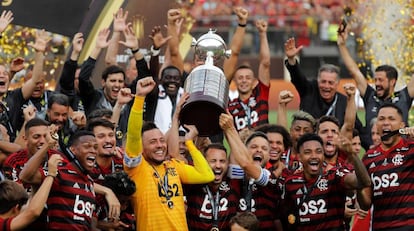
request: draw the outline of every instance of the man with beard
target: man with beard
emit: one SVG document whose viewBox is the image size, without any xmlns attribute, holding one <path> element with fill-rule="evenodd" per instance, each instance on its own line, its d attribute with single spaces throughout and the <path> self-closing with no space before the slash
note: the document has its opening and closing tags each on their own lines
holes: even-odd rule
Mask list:
<svg viewBox="0 0 414 231">
<path fill-rule="evenodd" d="M 137 230 L 188 230 L 185 213 L 182 184 L 204 184 L 213 181 L 215 177 L 209 165 L 202 155 L 195 146 L 192 140 L 197 135 L 197 131 L 194 125 L 185 126 L 189 131 L 186 135 L 186 144 L 191 154 L 194 166 L 187 165 L 175 158 L 167 159 L 167 146 L 164 134 L 158 129 L 154 123 L 148 122 L 143 125 L 143 113 L 145 97 L 148 93 L 152 91 L 156 84 L 152 77 L 146 77 L 138 81 L 136 87 L 136 92 L 128 123 L 126 146 L 126 154 L 124 157 L 124 169 L 137 186 L 137 190 L 131 199 L 137 221 Z"/>
<path fill-rule="evenodd" d="M 395 67 L 388 65 L 382 65 L 377 67 L 374 74 L 375 88 L 369 85 L 367 79 L 360 70 L 357 63 L 353 60 L 346 46 L 346 42 L 348 35 L 348 30 L 341 25 L 340 30 L 338 30 L 338 38 L 337 42 L 341 56 L 347 68 L 356 82 L 359 91 L 365 106 L 365 121 L 367 121 L 366 132 L 368 135 L 371 130 L 370 121 L 376 117 L 378 110 L 384 103 L 389 102 L 398 106 L 403 111 L 403 121 L 408 125 L 408 112 L 411 107 L 414 95 L 414 78 L 411 79 L 407 86 L 398 91 L 394 91 L 398 76 L 398 72 Z M 370 145 L 374 142 L 368 137 L 366 137 L 370 140 Z"/>
<path fill-rule="evenodd" d="M 281 158 L 282 154 L 290 148 L 292 147 L 292 143 L 288 132 L 283 126 L 270 124 L 266 124 L 260 126 L 255 129 L 256 131 L 260 131 L 266 134 L 269 141 L 270 146 L 269 157 L 269 161 L 265 167 L 273 174 L 275 178 L 279 177 L 281 175 L 282 171 L 286 167 L 284 163 Z"/>
<path fill-rule="evenodd" d="M 322 116 L 319 120 L 316 126 L 316 134 L 322 138 L 323 144 L 323 149 L 325 157 L 324 159 L 327 165 L 326 167 L 329 169 L 336 166 L 344 166 L 346 163 L 346 159 L 347 155 L 339 150 L 339 146 L 340 132 L 339 121 L 335 117 L 331 116 Z"/>
<path fill-rule="evenodd" d="M 68 96 L 58 93 L 56 93 L 49 96 L 48 101 L 48 107 L 46 117 L 45 119 L 52 124 L 56 126 L 58 138 L 58 142 L 60 150 L 64 150 L 69 140 L 71 135 L 79 129 L 78 125 L 74 123 L 74 122 L 69 116 L 70 108 L 70 104 Z M 84 115 L 83 116 L 81 124 L 86 124 L 86 119 Z"/>
<path fill-rule="evenodd" d="M 223 112 L 220 116 L 219 123 L 231 148 L 229 175 L 230 178 L 240 180 L 242 195 L 239 204 L 239 211 L 245 212 L 246 211 L 254 213 L 260 221 L 260 230 L 280 230 L 277 224 L 278 214 L 275 212 L 280 201 L 281 185 L 276 179 L 272 179 L 269 171 L 264 168 L 269 159 L 269 142 L 266 135 L 262 132 L 257 131 L 251 134 L 246 140 L 244 145 L 239 136 L 234 124 L 233 119 L 230 113 L 224 114 Z"/>
<path fill-rule="evenodd" d="M 343 217 L 344 219 L 344 211 L 343 206 L 346 200 L 346 191 L 355 189 L 360 192 L 364 191 L 369 192 L 371 186 L 371 182 L 367 172 L 358 156 L 352 153 L 352 149 L 349 140 L 345 139 L 341 139 L 341 148 L 345 149 L 355 167 L 355 173 L 351 173 L 347 168 L 335 167 L 329 170 L 323 167 L 325 158 L 322 139 L 317 134 L 304 134 L 298 141 L 299 158 L 303 166 L 303 171 L 298 172 L 286 178 L 285 183 L 283 197 L 283 207 L 284 211 L 282 219 L 286 230 L 310 231 L 319 230 L 344 230 Z M 370 197 L 358 197 L 360 206 L 365 209 L 370 208 Z"/>
<path fill-rule="evenodd" d="M 105 176 L 112 173 L 116 172 L 123 171 L 123 162 L 122 158 L 117 157 L 116 152 L 116 143 L 115 132 L 113 123 L 108 120 L 100 118 L 96 118 L 89 121 L 87 127 L 88 130 L 93 132 L 96 138 L 98 146 L 95 166 L 93 170 L 90 174 L 93 180 L 101 185 Z"/>
<path fill-rule="evenodd" d="M 79 93 L 85 108 L 85 112 L 87 115 L 95 109 L 106 108 L 114 110 L 118 95 L 122 88 L 124 88 L 125 74 L 124 70 L 120 66 L 112 65 L 108 66 L 102 73 L 102 89 L 95 89 L 93 84 L 90 78 L 92 77 L 92 73 L 95 67 L 96 60 L 102 49 L 106 48 L 109 44 L 107 40 L 109 33 L 109 29 L 103 29 L 98 34 L 96 44 L 89 58 L 82 64 L 79 76 Z M 139 48 L 137 39 L 131 27 L 126 27 L 123 32 L 124 33 L 125 41 L 120 41 L 121 44 L 132 50 L 137 52 Z"/>
<path fill-rule="evenodd" d="M 89 174 L 95 183 L 105 185 L 105 177 L 109 175 L 114 173 L 123 171 L 123 159 L 116 156 L 116 147 L 115 128 L 113 123 L 106 119 L 100 118 L 96 118 L 89 121 L 87 125 L 87 130 L 93 132 L 96 138 L 97 144 L 97 150 L 96 161 L 94 167 Z M 106 201 L 103 195 L 96 195 L 96 208 L 98 220 L 98 228 L 106 230 L 106 228 L 119 226 L 115 220 L 108 218 Z"/>
<path fill-rule="evenodd" d="M 240 194 L 240 186 L 238 181 L 233 181 L 226 177 L 229 163 L 227 155 L 226 148 L 221 143 L 213 143 L 208 145 L 204 152 L 204 155 L 214 173 L 215 177 L 214 181 L 208 184 L 200 185 L 185 185 L 184 189 L 187 201 L 187 215 L 188 225 L 190 230 L 210 230 L 213 228 L 217 228 L 220 230 L 230 230 L 229 223 L 230 219 L 237 213 Z"/>
<path fill-rule="evenodd" d="M 396 104 L 386 103 L 378 109 L 377 122 L 377 129 L 382 140 L 380 144 L 369 150 L 363 157 L 363 162 L 369 173 L 373 184 L 373 189 L 372 200 L 374 208 L 372 214 L 372 230 L 414 230 L 414 210 L 410 203 L 414 199 L 413 183 L 412 178 L 413 174 L 414 156 L 414 141 L 404 138 L 402 138 L 398 130 L 405 127 L 402 111 Z M 414 136 L 414 129 L 410 127 L 404 129 L 404 133 L 410 136 Z"/>
<path fill-rule="evenodd" d="M 318 121 L 316 128 L 316 133 L 323 139 L 324 145 L 325 160 L 327 164 L 328 169 L 335 166 L 342 166 L 346 164 L 347 155 L 343 151 L 339 150 L 339 144 L 338 144 L 340 136 L 347 139 L 352 140 L 355 121 L 356 109 L 356 105 L 354 99 L 356 89 L 354 84 L 348 83 L 344 85 L 344 89 L 347 95 L 347 101 L 345 117 L 344 123 L 342 127 L 340 127 L 338 119 L 332 116 L 322 116 Z M 351 169 L 354 168 L 351 166 L 347 166 Z"/>
</svg>

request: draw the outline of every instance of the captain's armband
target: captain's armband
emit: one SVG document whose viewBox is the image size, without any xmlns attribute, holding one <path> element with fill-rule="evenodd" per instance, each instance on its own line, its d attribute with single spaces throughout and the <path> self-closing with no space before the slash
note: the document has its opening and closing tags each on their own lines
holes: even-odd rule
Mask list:
<svg viewBox="0 0 414 231">
<path fill-rule="evenodd" d="M 269 181 L 271 173 L 266 169 L 262 168 L 261 167 L 261 172 L 259 178 L 257 179 L 255 179 L 255 183 L 262 186 L 266 186 Z"/>
<path fill-rule="evenodd" d="M 129 157 L 128 155 L 124 154 L 124 165 L 128 167 L 129 168 L 133 168 L 137 166 L 141 163 L 142 159 L 142 155 L 140 155 L 136 157 Z"/>
</svg>

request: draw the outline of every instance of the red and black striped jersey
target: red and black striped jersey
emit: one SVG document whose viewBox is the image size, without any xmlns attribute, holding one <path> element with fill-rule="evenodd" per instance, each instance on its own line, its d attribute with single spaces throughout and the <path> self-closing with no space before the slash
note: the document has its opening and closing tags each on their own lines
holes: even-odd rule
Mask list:
<svg viewBox="0 0 414 231">
<path fill-rule="evenodd" d="M 110 166 L 106 167 L 99 166 L 98 163 L 95 163 L 95 165 L 93 169 L 89 174 L 94 181 L 95 182 L 99 184 L 102 184 L 106 175 L 114 173 L 123 171 L 123 159 L 116 156 L 113 156 L 112 158 L 112 162 Z"/>
<path fill-rule="evenodd" d="M 239 211 L 243 212 L 248 211 L 254 213 L 260 222 L 259 230 L 275 230 L 275 220 L 279 219 L 279 215 L 277 211 L 281 197 L 281 188 L 282 186 L 280 181 L 275 179 L 271 178 L 265 186 L 260 186 L 255 183 L 251 184 L 252 195 L 251 204 L 251 208 L 249 211 L 246 201 L 246 184 L 242 180 L 238 180 L 243 182 L 241 183 L 242 191 L 242 196 L 239 203 Z"/>
<path fill-rule="evenodd" d="M 49 223 L 48 224 L 48 230 L 67 230 L 69 226 L 71 230 L 90 230 L 95 209 L 95 194 L 93 185 L 94 185 L 92 178 L 84 173 L 80 172 L 71 162 L 65 162 L 59 168 L 59 173 L 55 179 L 47 202 Z"/>
<path fill-rule="evenodd" d="M 112 158 L 111 165 L 107 167 L 103 167 L 98 165 L 98 163 L 95 163 L 95 165 L 93 169 L 89 174 L 95 183 L 97 183 L 103 185 L 104 180 L 105 176 L 113 173 L 123 171 L 123 159 L 115 156 L 113 157 Z M 98 195 L 100 194 L 96 195 L 96 205 L 97 205 L 96 209 L 98 216 L 98 220 L 101 220 L 107 218 L 107 212 L 108 208 L 107 207 L 107 203 L 105 198 L 104 195 Z"/>
<path fill-rule="evenodd" d="M 234 119 L 236 129 L 239 131 L 245 128 L 251 128 L 255 127 L 259 125 L 268 123 L 268 119 L 269 105 L 268 103 L 270 86 L 265 85 L 260 81 L 254 89 L 250 97 L 245 101 L 240 100 L 240 98 L 236 98 L 230 101 L 228 105 L 228 108 Z"/>
<path fill-rule="evenodd" d="M 347 168 L 332 168 L 319 177 L 317 177 L 311 180 L 306 180 L 303 172 L 299 172 L 287 177 L 285 183 L 283 197 L 283 205 L 291 205 L 295 208 L 282 208 L 285 210 L 290 209 L 295 217 L 298 231 L 344 230 L 344 209 L 346 198 L 346 191 L 344 181 L 344 177 L 350 172 Z M 282 220 L 288 220 L 288 217 L 283 217 Z M 284 216 L 291 215 L 284 212 Z"/>
<path fill-rule="evenodd" d="M 29 184 L 25 184 L 19 179 L 19 175 L 26 163 L 30 158 L 27 149 L 24 149 L 9 155 L 3 164 L 3 170 L 4 176 L 8 179 L 16 182 L 23 185 L 25 189 L 29 192 L 31 192 L 31 185 Z M 46 175 L 47 169 L 47 161 L 45 161 L 43 165 L 39 169 L 40 174 L 41 173 L 43 179 Z M 64 155 L 56 150 L 50 149 L 52 150 L 48 150 L 48 156 L 50 156 L 54 154 L 59 154 L 63 156 L 65 156 Z"/>
<path fill-rule="evenodd" d="M 218 221 L 217 223 L 219 230 L 230 230 L 229 223 L 230 219 L 237 213 L 240 196 L 240 181 L 233 181 L 227 178 L 228 179 L 223 180 L 218 189 L 218 191 L 213 190 L 211 186 L 209 189 L 211 194 L 209 195 L 205 184 L 201 185 L 184 185 L 184 191 L 187 201 L 187 216 L 188 228 L 193 231 L 198 230 L 211 230 L 213 223 L 213 204 L 215 204 L 217 200 L 219 201 Z M 213 203 L 210 202 L 214 199 Z"/>
<path fill-rule="evenodd" d="M 0 218 L 0 230 L 5 231 L 11 231 L 11 221 L 13 220 L 13 216 L 12 218 L 5 218 L 7 219 Z"/>
<path fill-rule="evenodd" d="M 414 230 L 414 206 L 411 205 L 414 201 L 414 142 L 402 138 L 399 143 L 387 150 L 383 150 L 380 145 L 368 151 L 363 158 L 363 162 L 370 174 L 373 187 L 373 221 L 372 219 L 373 230 Z"/>
</svg>

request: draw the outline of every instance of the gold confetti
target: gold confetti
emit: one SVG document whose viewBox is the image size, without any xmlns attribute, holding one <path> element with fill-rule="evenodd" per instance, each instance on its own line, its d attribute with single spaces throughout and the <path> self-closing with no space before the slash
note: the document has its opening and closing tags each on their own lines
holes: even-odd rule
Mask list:
<svg viewBox="0 0 414 231">
<path fill-rule="evenodd" d="M 26 63 L 25 67 L 27 67 L 34 64 L 34 49 L 28 46 L 29 43 L 34 41 L 37 29 L 19 26 L 17 25 L 9 25 L 2 34 L 2 39 L 0 39 L 0 62 L 6 64 L 10 64 L 13 59 L 17 57 L 23 57 Z M 70 38 L 61 35 L 62 39 L 61 44 L 54 44 L 50 40 L 48 47 L 49 52 L 45 52 L 44 70 L 46 74 L 45 78 L 50 82 L 55 82 L 55 79 L 59 78 L 58 74 L 63 66 L 70 43 Z M 12 87 L 19 87 L 22 83 L 18 84 Z M 50 87 L 52 84 L 48 83 Z"/>
</svg>

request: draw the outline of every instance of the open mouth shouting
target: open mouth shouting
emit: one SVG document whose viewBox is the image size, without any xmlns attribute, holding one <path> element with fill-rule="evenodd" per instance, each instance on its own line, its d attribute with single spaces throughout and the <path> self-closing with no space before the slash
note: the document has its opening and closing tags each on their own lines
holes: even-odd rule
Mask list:
<svg viewBox="0 0 414 231">
<path fill-rule="evenodd" d="M 86 164 L 88 169 L 92 169 L 94 167 L 96 159 L 96 155 L 92 154 L 93 155 L 88 155 L 86 158 Z"/>
<path fill-rule="evenodd" d="M 260 153 L 255 153 L 253 156 L 253 161 L 254 161 L 259 164 L 261 165 L 264 158 L 262 154 Z"/>
<path fill-rule="evenodd" d="M 309 169 L 312 173 L 319 173 L 320 165 L 320 160 L 318 159 L 312 159 L 308 161 L 308 165 Z"/>
<path fill-rule="evenodd" d="M 326 154 L 331 154 L 335 152 L 336 150 L 336 143 L 335 145 L 333 141 L 327 141 L 325 145 L 324 146 L 324 150 Z"/>
<path fill-rule="evenodd" d="M 118 94 L 120 90 L 120 88 L 119 87 L 115 87 L 111 89 L 111 94 L 113 99 L 114 97 L 114 99 L 117 98 Z"/>
<path fill-rule="evenodd" d="M 223 177 L 223 169 L 216 169 L 212 172 L 214 172 L 215 178 L 214 182 L 217 183 L 221 182 Z"/>
</svg>

